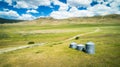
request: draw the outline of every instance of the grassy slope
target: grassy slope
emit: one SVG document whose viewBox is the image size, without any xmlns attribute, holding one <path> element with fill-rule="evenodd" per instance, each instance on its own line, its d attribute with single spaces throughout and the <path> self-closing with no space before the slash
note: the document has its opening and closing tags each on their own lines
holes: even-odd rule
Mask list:
<svg viewBox="0 0 120 67">
<path fill-rule="evenodd" d="M 87 24 L 82 24 L 78 21 L 79 23 L 74 23 L 73 24 L 73 20 L 70 21 L 70 24 L 62 23 L 63 24 L 57 25 L 47 23 L 47 25 L 37 24 L 29 25 L 13 24 L 14 25 L 8 24 L 0 25 L 0 48 L 4 48 L 13 46 L 24 45 L 28 43 L 26 42 L 32 41 L 37 42 L 35 43 L 42 42 L 49 42 L 43 46 L 33 48 L 29 48 L 21 50 L 19 50 L 3 54 L 0 55 L 0 66 L 3 67 L 118 67 L 120 66 L 119 61 L 120 63 L 120 51 L 119 53 L 120 44 L 119 39 L 120 41 L 120 31 L 119 33 L 120 25 L 118 19 L 113 19 L 113 21 L 108 22 L 100 24 L 96 22 L 97 23 Z M 91 41 L 95 42 L 96 50 L 96 54 L 92 55 L 89 55 L 83 52 L 68 48 L 70 43 L 73 42 L 82 43 L 84 44 L 89 41 Z M 56 30 L 56 29 L 68 31 L 66 30 L 78 30 L 74 32 L 56 33 L 47 33 L 43 34 L 39 33 L 31 34 L 20 34 L 15 32 L 19 31 L 44 30 Z M 81 36 L 79 40 L 72 40 L 65 42 L 59 42 L 78 34 L 83 33 L 94 31 L 98 26 L 100 28 L 100 32 L 95 33 L 86 35 L 85 36 Z M 69 20 L 62 20 L 62 22 L 66 22 Z M 52 20 L 48 20 L 46 21 L 50 21 Z M 76 22 L 76 20 L 74 20 L 74 22 Z"/>
<path fill-rule="evenodd" d="M 1 38 L 0 43 L 0 48 L 2 48 L 10 46 L 13 46 L 22 45 L 20 44 L 24 45 L 28 43 L 29 41 L 33 41 L 37 43 L 38 42 L 46 42 L 57 41 L 68 38 L 72 36 L 76 35 L 80 33 L 88 32 L 89 31 L 84 31 L 89 27 L 91 27 L 89 30 L 90 31 L 94 29 L 96 29 L 91 26 L 95 26 L 95 25 L 90 26 L 88 25 L 81 25 L 75 24 L 71 25 L 72 24 L 68 25 L 60 25 L 54 26 L 50 25 L 44 26 L 40 26 L 34 25 L 26 26 L 16 25 L 18 26 L 14 25 L 1 25 L 0 28 L 1 26 L 0 30 L 1 28 L 0 33 L 0 40 Z M 54 30 L 54 32 L 58 31 L 55 29 L 62 30 L 60 31 L 67 30 L 65 31 L 70 30 L 77 30 L 74 32 L 67 32 L 63 33 L 65 32 L 59 33 L 52 33 L 46 32 L 45 34 L 39 33 L 29 34 L 28 32 L 27 34 L 21 33 L 18 32 L 22 31 L 26 31 L 30 32 L 36 30 L 40 30 L 38 31 L 43 30 Z M 83 27 L 84 26 L 86 27 Z M 81 30 L 82 29 L 84 30 Z"/>
</svg>

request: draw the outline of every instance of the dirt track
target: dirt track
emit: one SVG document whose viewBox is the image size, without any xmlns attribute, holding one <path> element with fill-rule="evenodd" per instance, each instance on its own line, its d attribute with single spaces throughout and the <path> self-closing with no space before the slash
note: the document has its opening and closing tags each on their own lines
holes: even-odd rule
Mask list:
<svg viewBox="0 0 120 67">
<path fill-rule="evenodd" d="M 65 40 L 66 41 L 67 41 L 77 38 L 75 37 L 83 36 L 89 34 L 95 33 L 100 31 L 100 28 L 97 28 L 97 29 L 91 32 L 83 33 L 84 34 L 79 34 L 70 38 Z"/>
<path fill-rule="evenodd" d="M 16 47 L 10 48 L 6 48 L 0 49 L 0 54 L 13 51 L 21 49 L 30 48 L 37 46 L 41 46 L 45 43 L 42 43 L 38 44 L 28 45 Z"/>
</svg>

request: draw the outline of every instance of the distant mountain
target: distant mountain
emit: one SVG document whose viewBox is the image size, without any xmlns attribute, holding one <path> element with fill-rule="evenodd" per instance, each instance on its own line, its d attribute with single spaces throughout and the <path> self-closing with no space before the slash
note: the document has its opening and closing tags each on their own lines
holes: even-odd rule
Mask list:
<svg viewBox="0 0 120 67">
<path fill-rule="evenodd" d="M 98 24 L 120 24 L 120 15 L 116 14 L 112 14 L 112 15 L 101 16 L 87 17 L 75 17 L 77 18 L 74 17 L 66 19 L 55 19 L 51 17 L 41 18 L 40 18 L 33 20 L 29 21 L 25 21 L 23 22 L 23 20 L 12 20 L 0 18 L 0 24 L 9 23 L 13 23 L 24 24 L 22 25 L 27 24 L 64 24 L 68 23 L 66 24 L 71 23 L 86 24 L 93 24 L 91 23 Z M 20 22 L 21 22 L 23 23 L 19 23 Z"/>
<path fill-rule="evenodd" d="M 74 23 L 83 24 L 87 24 L 88 22 L 88 24 L 92 23 L 99 24 L 103 24 L 101 23 L 108 24 L 106 23 L 110 24 L 108 23 L 113 24 L 117 24 L 115 23 L 120 24 L 120 15 L 116 14 L 112 14 L 112 15 L 101 16 L 87 17 L 74 17 L 66 19 L 55 19 L 50 17 L 44 18 L 40 18 L 30 21 L 29 21 L 28 25 L 29 23 L 32 24 L 55 24 L 64 23 L 62 24 L 67 23 Z"/>
<path fill-rule="evenodd" d="M 6 19 L 0 18 L 0 24 L 9 23 L 16 23 L 24 21 L 22 20 L 16 20 Z"/>
</svg>

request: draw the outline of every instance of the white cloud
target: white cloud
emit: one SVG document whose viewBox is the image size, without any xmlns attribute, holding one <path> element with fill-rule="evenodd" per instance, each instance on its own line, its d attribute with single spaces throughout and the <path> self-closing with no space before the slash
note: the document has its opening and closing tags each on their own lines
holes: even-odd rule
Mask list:
<svg viewBox="0 0 120 67">
<path fill-rule="evenodd" d="M 19 17 L 19 15 L 16 11 L 10 10 L 8 11 L 0 11 L 0 17 L 10 19 L 14 19 L 18 17 Z"/>
<path fill-rule="evenodd" d="M 115 15 L 116 14 L 120 14 L 120 11 L 116 11 Z"/>
<path fill-rule="evenodd" d="M 75 7 L 72 7 L 69 11 L 72 12 L 77 11 L 79 10 Z"/>
<path fill-rule="evenodd" d="M 86 10 L 80 10 L 73 12 L 73 17 L 90 17 L 94 16 L 94 13 L 90 11 Z"/>
<path fill-rule="evenodd" d="M 94 16 L 94 13 L 92 11 L 86 10 L 79 10 L 75 7 L 72 7 L 69 12 L 70 12 L 71 15 L 72 13 L 72 17 L 87 17 L 85 16 L 90 17 Z"/>
<path fill-rule="evenodd" d="M 3 11 L 9 11 L 9 9 L 5 8 L 4 7 Z"/>
<path fill-rule="evenodd" d="M 104 2 L 104 0 L 95 0 L 100 4 L 102 2 Z"/>
<path fill-rule="evenodd" d="M 51 2 L 54 2 L 55 5 L 59 5 L 60 6 L 60 10 L 63 10 L 68 9 L 68 5 L 63 3 L 58 0 L 12 0 L 17 3 L 15 4 L 17 5 L 13 5 L 14 7 L 19 8 L 24 8 L 31 9 L 29 8 L 36 9 L 40 6 L 47 6 L 51 7 Z"/>
<path fill-rule="evenodd" d="M 12 5 L 12 0 L 3 0 L 10 5 Z"/>
<path fill-rule="evenodd" d="M 81 7 L 82 6 L 83 7 L 87 7 L 91 5 L 89 4 L 93 1 L 91 0 L 67 0 L 67 4 L 71 6 Z"/>
<path fill-rule="evenodd" d="M 30 14 L 22 14 L 22 15 L 17 18 L 17 19 L 22 20 L 32 20 L 37 18 L 35 17 Z"/>
<path fill-rule="evenodd" d="M 0 11 L 0 17 L 2 18 L 11 19 L 24 20 L 32 20 L 37 18 L 35 17 L 30 14 L 24 14 L 20 15 L 15 11 L 11 10 L 7 10 L 7 12 L 5 8 L 5 11 Z"/>
<path fill-rule="evenodd" d="M 13 7 L 20 8 L 32 8 L 28 6 L 30 5 L 27 4 L 27 2 L 23 1 L 18 1 L 16 2 L 17 4 Z"/>
<path fill-rule="evenodd" d="M 53 1 L 55 5 L 59 5 L 60 6 L 59 10 L 62 11 L 67 10 L 68 9 L 68 5 L 59 1 L 60 0 L 53 0 Z"/>
<path fill-rule="evenodd" d="M 27 13 L 40 13 L 36 10 L 32 10 L 34 9 L 30 10 L 27 10 Z"/>
<path fill-rule="evenodd" d="M 59 10 L 63 11 L 68 9 L 68 5 L 63 3 L 59 3 L 60 7 Z"/>
<path fill-rule="evenodd" d="M 111 8 L 115 10 L 119 10 L 120 8 L 120 0 L 115 0 L 114 2 L 110 3 Z"/>
<path fill-rule="evenodd" d="M 15 3 L 16 1 L 16 5 L 14 5 L 14 7 L 19 8 L 24 8 L 31 9 L 29 8 L 37 9 L 39 5 L 40 6 L 50 6 L 50 2 L 51 4 L 50 0 L 16 0 Z"/>
<path fill-rule="evenodd" d="M 99 4 L 97 5 L 96 5 L 92 7 L 87 8 L 87 10 L 88 10 L 92 12 L 96 15 L 105 15 L 112 14 L 113 10 L 109 7 L 105 5 Z"/>
<path fill-rule="evenodd" d="M 50 16 L 56 19 L 62 19 L 69 18 L 70 17 L 70 13 L 66 11 L 53 11 Z"/>
<path fill-rule="evenodd" d="M 94 16 L 94 13 L 87 10 L 79 10 L 75 7 L 72 7 L 69 12 L 67 11 L 56 11 L 52 12 L 50 16 L 56 19 L 64 19 L 72 17 L 84 17 L 88 16 L 89 17 Z"/>
</svg>

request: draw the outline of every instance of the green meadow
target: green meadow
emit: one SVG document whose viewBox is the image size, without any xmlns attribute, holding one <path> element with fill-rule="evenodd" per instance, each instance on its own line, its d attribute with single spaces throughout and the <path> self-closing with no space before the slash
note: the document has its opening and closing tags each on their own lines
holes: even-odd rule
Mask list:
<svg viewBox="0 0 120 67">
<path fill-rule="evenodd" d="M 103 23 L 98 23 L 96 19 L 91 19 L 90 17 L 90 24 L 88 19 L 79 21 L 81 20 L 61 20 L 51 22 L 52 20 L 49 19 L 47 22 L 50 22 L 52 23 L 44 23 L 46 24 L 40 23 L 42 20 L 31 21 L 25 24 L 24 23 L 24 22 L 20 23 L 8 24 L 1 24 L 0 27 L 0 49 L 8 48 L 26 45 L 31 45 L 33 44 L 28 44 L 29 42 L 40 43 L 46 43 L 42 46 L 38 46 L 36 47 L 23 49 L 5 53 L 1 54 L 0 55 L 0 67 L 119 67 L 120 65 L 120 24 L 119 19 L 113 19 L 113 21 L 108 22 L 106 18 Z M 71 42 L 75 42 L 79 44 L 85 44 L 90 41 L 91 41 L 95 43 L 95 54 L 91 55 L 84 52 L 69 48 L 69 46 Z M 66 41 L 64 41 L 75 36 L 80 34 L 84 34 L 86 35 L 79 36 L 79 39 L 73 39 Z M 54 24 L 53 22 L 57 21 L 55 22 L 64 22 L 62 23 Z M 94 32 L 95 33 L 85 34 L 88 33 L 90 32 Z M 98 29 L 100 29 L 96 32 L 95 32 L 94 31 Z M 31 23 L 34 22 L 36 23 Z M 105 22 L 106 20 L 106 24 Z"/>
</svg>

